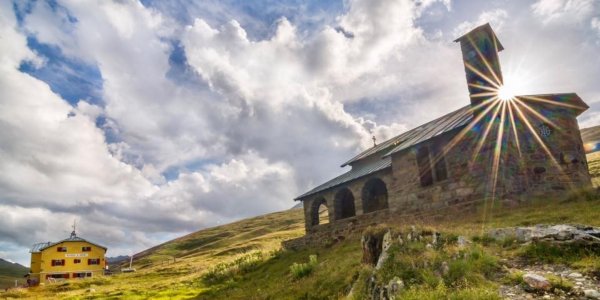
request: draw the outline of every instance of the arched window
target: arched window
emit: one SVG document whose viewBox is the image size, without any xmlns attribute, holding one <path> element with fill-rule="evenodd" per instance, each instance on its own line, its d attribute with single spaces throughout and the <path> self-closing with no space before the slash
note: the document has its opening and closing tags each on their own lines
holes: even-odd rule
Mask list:
<svg viewBox="0 0 600 300">
<path fill-rule="evenodd" d="M 366 182 L 362 190 L 362 199 L 363 209 L 364 213 L 367 213 L 388 208 L 388 194 L 387 190 L 386 185 L 381 179 L 377 178 L 372 178 Z"/>
<path fill-rule="evenodd" d="M 329 212 L 326 201 L 325 199 L 321 197 L 322 198 L 315 199 L 312 204 L 311 209 L 311 225 L 314 226 L 322 224 L 326 224 L 329 223 Z"/>
<path fill-rule="evenodd" d="M 355 216 L 355 212 L 354 197 L 351 191 L 347 188 L 342 188 L 336 193 L 334 201 L 334 209 L 335 219 L 338 220 Z"/>
</svg>

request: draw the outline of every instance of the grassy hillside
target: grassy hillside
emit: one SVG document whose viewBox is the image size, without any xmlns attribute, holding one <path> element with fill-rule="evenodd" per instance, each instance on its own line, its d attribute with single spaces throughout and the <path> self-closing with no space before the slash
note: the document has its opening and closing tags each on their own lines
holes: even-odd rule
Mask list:
<svg viewBox="0 0 600 300">
<path fill-rule="evenodd" d="M 149 249 L 135 256 L 134 266 L 138 272 L 77 281 L 51 284 L 38 288 L 15 290 L 0 294 L 0 297 L 85 299 L 343 299 L 353 287 L 353 298 L 363 298 L 365 279 L 373 270 L 361 263 L 362 251 L 359 236 L 350 237 L 340 243 L 296 251 L 280 251 L 280 241 L 304 235 L 303 210 L 289 210 L 248 219 L 230 224 L 202 230 Z M 457 299 L 497 299 L 499 287 L 511 276 L 506 271 L 506 262 L 522 257 L 524 250 L 505 244 L 489 243 L 481 236 L 489 228 L 547 223 L 576 223 L 600 226 L 600 201 L 588 194 L 566 201 L 532 201 L 526 205 L 512 209 L 497 208 L 493 211 L 479 212 L 472 215 L 439 222 L 414 225 L 440 231 L 447 237 L 463 235 L 475 241 L 465 257 L 450 265 L 452 275 L 443 279 L 427 268 L 413 268 L 410 274 L 394 274 L 399 266 L 415 266 L 427 261 L 438 262 L 458 253 L 454 248 L 432 251 L 425 249 L 424 244 L 411 244 L 407 250 L 395 250 L 393 264 L 377 274 L 383 279 L 398 276 L 419 279 L 410 282 L 404 297 L 411 299 L 435 299 L 443 295 L 450 295 Z M 545 254 L 538 251 L 532 262 L 543 262 L 554 258 L 581 272 L 600 272 L 600 253 L 590 252 L 568 256 L 558 253 Z M 590 160 L 591 173 L 600 175 L 600 155 L 591 155 Z M 397 231 L 407 230 L 404 224 L 386 224 Z"/>
<path fill-rule="evenodd" d="M 0 289 L 3 289 L 7 287 L 13 287 L 15 283 L 15 280 L 19 280 L 19 284 L 23 284 L 24 278 L 23 276 L 29 272 L 29 268 L 23 266 L 19 264 L 10 262 L 0 258 Z"/>
</svg>

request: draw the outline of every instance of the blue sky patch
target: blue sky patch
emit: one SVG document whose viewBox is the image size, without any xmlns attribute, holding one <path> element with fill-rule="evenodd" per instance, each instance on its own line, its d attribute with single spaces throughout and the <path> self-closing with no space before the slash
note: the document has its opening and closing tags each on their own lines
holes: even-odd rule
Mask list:
<svg viewBox="0 0 600 300">
<path fill-rule="evenodd" d="M 80 100 L 84 100 L 95 105 L 103 106 L 102 97 L 102 76 L 99 69 L 96 65 L 91 65 L 79 60 L 65 56 L 59 47 L 39 42 L 35 36 L 28 36 L 27 41 L 28 47 L 44 59 L 45 63 L 40 67 L 38 67 L 30 61 L 23 61 L 20 66 L 19 70 L 47 83 L 53 91 L 58 94 L 73 106 Z"/>
</svg>

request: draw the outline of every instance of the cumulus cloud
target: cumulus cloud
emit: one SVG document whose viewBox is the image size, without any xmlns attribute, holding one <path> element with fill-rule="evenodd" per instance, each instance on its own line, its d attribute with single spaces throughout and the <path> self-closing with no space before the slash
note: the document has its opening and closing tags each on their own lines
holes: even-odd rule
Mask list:
<svg viewBox="0 0 600 300">
<path fill-rule="evenodd" d="M 472 22 L 470 21 L 466 21 L 458 25 L 453 31 L 453 35 L 457 38 L 467 33 L 474 28 L 485 23 L 490 23 L 495 32 L 501 32 L 503 28 L 508 17 L 508 12 L 503 9 L 494 9 L 496 10 L 482 12 L 478 17 L 476 21 Z"/>
<path fill-rule="evenodd" d="M 586 20 L 594 13 L 594 11 L 598 4 L 596 0 L 539 0 L 531 6 L 531 7 L 535 16 L 542 20 L 543 23 L 580 23 Z"/>
<path fill-rule="evenodd" d="M 597 32 L 600 36 L 600 18 L 593 18 L 591 21 L 591 28 Z"/>
</svg>

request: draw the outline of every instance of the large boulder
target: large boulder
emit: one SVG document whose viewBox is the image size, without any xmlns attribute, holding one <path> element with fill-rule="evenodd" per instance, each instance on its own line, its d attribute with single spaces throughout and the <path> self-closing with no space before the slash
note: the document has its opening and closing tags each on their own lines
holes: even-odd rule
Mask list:
<svg viewBox="0 0 600 300">
<path fill-rule="evenodd" d="M 556 243 L 577 243 L 589 245 L 600 245 L 600 228 L 578 225 L 559 224 L 557 225 L 540 225 L 524 227 L 499 228 L 488 231 L 488 236 L 496 240 L 501 240 L 511 238 L 520 242 L 541 241 Z"/>
<path fill-rule="evenodd" d="M 375 269 L 380 269 L 385 261 L 386 261 L 389 255 L 388 256 L 388 251 L 391 246 L 393 242 L 391 230 L 387 230 L 382 239 L 381 250 Z"/>
<path fill-rule="evenodd" d="M 383 240 L 384 236 L 388 231 L 384 230 L 368 230 L 363 233 L 361 240 L 362 252 L 363 250 L 362 262 L 369 265 L 376 266 L 382 251 Z"/>
</svg>

